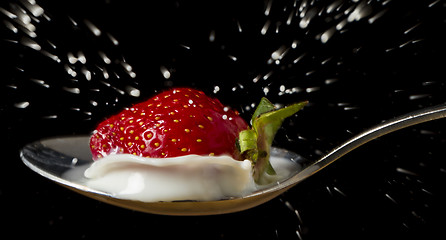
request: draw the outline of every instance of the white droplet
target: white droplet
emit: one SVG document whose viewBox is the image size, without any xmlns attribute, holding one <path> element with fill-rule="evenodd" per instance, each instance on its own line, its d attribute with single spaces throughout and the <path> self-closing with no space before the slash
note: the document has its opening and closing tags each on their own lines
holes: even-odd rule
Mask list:
<svg viewBox="0 0 446 240">
<path fill-rule="evenodd" d="M 88 69 L 84 68 L 83 67 L 82 72 L 87 80 L 89 81 L 91 80 L 91 76 L 92 76 L 90 71 Z"/>
<path fill-rule="evenodd" d="M 338 81 L 338 79 L 326 79 L 325 82 L 325 84 L 329 85 L 330 84 L 334 83 Z"/>
<path fill-rule="evenodd" d="M 367 4 L 363 2 L 359 4 L 358 4 L 355 9 L 351 12 L 347 19 L 350 22 L 354 21 L 358 21 L 363 18 L 367 16 L 371 13 L 371 7 Z"/>
<path fill-rule="evenodd" d="M 389 9 L 384 9 L 368 19 L 368 23 L 371 24 L 372 24 L 378 19 L 384 15 L 387 11 Z"/>
<path fill-rule="evenodd" d="M 77 62 L 77 58 L 75 57 L 74 57 L 73 53 L 70 52 L 67 54 L 68 60 L 71 64 L 73 64 Z"/>
<path fill-rule="evenodd" d="M 292 19 L 294 15 L 294 11 L 291 11 L 286 22 L 287 25 L 290 25 L 292 21 Z"/>
<path fill-rule="evenodd" d="M 162 74 L 165 79 L 169 79 L 171 76 L 171 74 L 166 67 L 162 66 L 161 65 L 160 70 Z"/>
<path fill-rule="evenodd" d="M 262 75 L 259 75 L 257 76 L 253 79 L 254 84 L 255 83 L 259 82 L 257 81 L 260 80 L 261 76 Z"/>
<path fill-rule="evenodd" d="M 238 32 L 239 30 L 240 34 L 243 30 L 242 29 L 239 21 L 237 21 Z"/>
<path fill-rule="evenodd" d="M 282 45 L 282 46 L 271 54 L 271 58 L 274 60 L 278 60 L 282 59 L 284 55 L 285 55 L 287 51 L 286 46 Z"/>
<path fill-rule="evenodd" d="M 112 42 L 115 46 L 119 45 L 119 44 L 118 40 L 111 35 L 112 34 L 107 33 L 107 35 Z"/>
<path fill-rule="evenodd" d="M 16 19 L 17 17 L 18 16 L 10 12 L 5 9 L 0 7 L 0 12 L 7 16 L 8 18 L 12 19 Z"/>
<path fill-rule="evenodd" d="M 18 29 L 11 23 L 5 20 L 4 22 L 5 26 L 13 32 L 16 33 L 18 33 Z"/>
<path fill-rule="evenodd" d="M 98 53 L 103 60 L 106 64 L 110 64 L 111 62 L 111 60 L 107 57 L 105 53 L 101 51 L 98 52 Z"/>
<path fill-rule="evenodd" d="M 347 20 L 344 20 L 340 22 L 336 25 L 336 30 L 338 30 L 338 31 L 343 29 L 346 24 L 347 24 Z"/>
<path fill-rule="evenodd" d="M 87 63 L 86 62 L 86 58 L 83 52 L 79 51 L 78 54 L 77 60 L 83 64 Z"/>
<path fill-rule="evenodd" d="M 108 79 L 110 76 L 107 70 L 105 69 L 101 70 L 103 71 L 103 75 L 105 79 Z"/>
<path fill-rule="evenodd" d="M 35 50 L 40 51 L 42 49 L 40 45 L 36 42 L 32 40 L 29 38 L 24 37 L 21 41 L 21 45 L 22 43 L 23 45 L 31 48 Z"/>
<path fill-rule="evenodd" d="M 135 97 L 139 97 L 140 95 L 140 90 L 130 86 L 127 86 L 126 89 L 127 93 L 132 96 Z"/>
<path fill-rule="evenodd" d="M 134 72 L 130 72 L 128 73 L 131 78 L 135 78 L 136 77 L 136 73 Z"/>
<path fill-rule="evenodd" d="M 48 116 L 44 116 L 41 118 L 46 119 L 55 119 L 59 117 L 56 115 L 46 115 Z"/>
<path fill-rule="evenodd" d="M 126 62 L 121 62 L 121 64 L 124 68 L 125 70 L 129 72 L 133 70 L 132 66 Z"/>
<path fill-rule="evenodd" d="M 261 30 L 261 34 L 264 35 L 266 34 L 268 29 L 270 25 L 270 21 L 268 20 L 267 20 Z"/>
<path fill-rule="evenodd" d="M 310 88 L 306 88 L 306 92 L 309 93 L 317 91 L 321 88 L 319 87 L 308 87 Z"/>
<path fill-rule="evenodd" d="M 266 7 L 265 12 L 264 11 L 265 16 L 268 16 L 270 13 L 272 5 L 272 0 L 269 0 Z"/>
<path fill-rule="evenodd" d="M 14 104 L 15 107 L 18 108 L 23 108 L 21 109 L 27 108 L 30 104 L 29 102 L 25 101 L 23 102 L 19 102 Z"/>
<path fill-rule="evenodd" d="M 79 88 L 75 88 L 63 87 L 64 90 L 71 93 L 75 94 L 79 94 L 80 93 L 80 89 Z"/>
<path fill-rule="evenodd" d="M 212 42 L 216 41 L 215 40 L 215 30 L 212 30 L 210 33 L 209 37 L 209 41 Z"/>
<path fill-rule="evenodd" d="M 294 40 L 291 46 L 294 50 L 297 46 L 298 45 L 298 41 L 296 40 Z"/>
<path fill-rule="evenodd" d="M 95 36 L 99 36 L 101 35 L 101 31 L 92 23 L 88 20 L 84 20 L 84 22 L 89 29 Z"/>
<path fill-rule="evenodd" d="M 229 55 L 228 56 L 229 58 L 234 61 L 237 61 L 237 58 L 235 56 Z"/>
<path fill-rule="evenodd" d="M 308 26 L 310 21 L 308 19 L 304 18 L 299 22 L 299 27 L 303 29 L 304 29 Z"/>
<path fill-rule="evenodd" d="M 49 85 L 45 83 L 45 81 L 37 79 L 30 79 L 31 81 L 36 83 L 46 88 L 47 88 L 51 87 Z"/>
<path fill-rule="evenodd" d="M 335 31 L 335 28 L 331 28 L 329 29 L 322 34 L 320 38 L 321 42 L 325 44 L 326 43 L 327 43 L 330 38 L 331 38 Z"/>
<path fill-rule="evenodd" d="M 71 68 L 69 67 L 71 66 L 65 65 L 65 69 L 67 73 L 73 77 L 76 77 L 77 75 L 77 73 Z"/>
<path fill-rule="evenodd" d="M 31 0 L 27 0 L 29 1 L 21 1 L 21 2 L 31 13 L 34 17 L 38 17 L 44 14 L 44 9 L 38 5 L 37 5 L 35 1 Z"/>
<path fill-rule="evenodd" d="M 274 73 L 271 71 L 268 73 L 264 76 L 263 75 L 263 80 L 266 80 Z"/>
</svg>

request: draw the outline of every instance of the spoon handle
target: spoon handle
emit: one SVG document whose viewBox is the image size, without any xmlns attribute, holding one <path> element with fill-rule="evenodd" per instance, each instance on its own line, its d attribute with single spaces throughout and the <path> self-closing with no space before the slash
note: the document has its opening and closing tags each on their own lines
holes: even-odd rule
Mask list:
<svg viewBox="0 0 446 240">
<path fill-rule="evenodd" d="M 303 180 L 324 168 L 346 154 L 355 149 L 370 141 L 382 136 L 407 127 L 421 123 L 446 117 L 446 103 L 414 111 L 404 115 L 388 120 L 376 125 L 370 129 L 366 130 L 350 139 L 331 151 L 320 159 L 306 168 L 294 177 L 294 179 L 290 179 L 293 185 Z"/>
</svg>

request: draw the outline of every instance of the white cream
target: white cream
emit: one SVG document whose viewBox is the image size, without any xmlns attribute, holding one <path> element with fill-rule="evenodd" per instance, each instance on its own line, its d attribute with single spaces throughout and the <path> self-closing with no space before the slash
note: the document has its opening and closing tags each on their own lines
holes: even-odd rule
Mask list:
<svg viewBox="0 0 446 240">
<path fill-rule="evenodd" d="M 90 178 L 86 185 L 92 188 L 112 193 L 117 197 L 148 202 L 159 201 L 192 200 L 216 200 L 227 197 L 239 197 L 256 189 L 252 177 L 252 169 L 250 160 L 237 161 L 228 156 L 206 157 L 195 155 L 161 159 L 140 157 L 128 154 L 113 154 L 93 163 L 84 173 L 85 177 Z"/>
<path fill-rule="evenodd" d="M 250 160 L 238 161 L 228 156 L 206 157 L 208 156 L 189 155 L 180 157 L 159 159 L 141 157 L 128 154 L 113 154 L 95 162 L 85 171 L 84 176 L 89 179 L 85 184 L 91 188 L 110 193 L 116 198 L 135 200 L 146 202 L 166 201 L 189 200 L 205 201 L 222 199 L 232 197 L 241 197 L 259 189 L 252 177 L 252 166 Z M 278 180 L 286 178 L 296 170 L 296 164 L 286 159 L 272 157 L 271 162 L 276 169 Z"/>
</svg>

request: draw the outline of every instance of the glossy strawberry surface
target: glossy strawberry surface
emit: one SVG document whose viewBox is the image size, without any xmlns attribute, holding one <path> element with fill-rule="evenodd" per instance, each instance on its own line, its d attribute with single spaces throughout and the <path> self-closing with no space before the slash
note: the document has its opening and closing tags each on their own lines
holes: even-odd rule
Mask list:
<svg viewBox="0 0 446 240">
<path fill-rule="evenodd" d="M 240 156 L 235 143 L 240 131 L 247 129 L 249 125 L 236 112 L 221 104 L 219 100 L 207 96 L 201 91 L 188 88 L 176 88 L 161 93 L 143 102 L 134 105 L 113 116 L 99 124 L 90 140 L 90 146 L 94 161 L 110 154 L 124 153 L 147 157 L 159 158 L 174 157 L 191 154 L 204 155 L 229 155 L 238 160 Z"/>
</svg>

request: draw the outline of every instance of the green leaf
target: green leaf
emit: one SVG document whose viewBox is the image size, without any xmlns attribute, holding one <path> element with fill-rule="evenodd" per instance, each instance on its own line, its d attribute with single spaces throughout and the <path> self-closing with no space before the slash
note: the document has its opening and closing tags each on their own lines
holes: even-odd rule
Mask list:
<svg viewBox="0 0 446 240">
<path fill-rule="evenodd" d="M 249 159 L 253 164 L 253 177 L 257 184 L 267 184 L 271 180 L 266 175 L 275 175 L 276 173 L 269 161 L 270 155 L 270 151 L 273 140 L 278 130 L 286 118 L 291 116 L 304 107 L 309 102 L 302 102 L 291 105 L 281 109 L 276 110 L 275 106 L 267 99 L 263 97 L 260 102 L 253 115 L 251 120 L 252 128 L 244 131 L 240 132 L 237 145 L 244 159 Z"/>
<path fill-rule="evenodd" d="M 263 97 L 262 97 L 260 102 L 252 116 L 251 120 L 251 124 L 253 124 L 254 120 L 262 114 L 269 112 L 274 110 L 275 108 L 274 104 L 271 103 L 267 98 Z"/>
<path fill-rule="evenodd" d="M 272 142 L 277 131 L 281 126 L 283 120 L 293 115 L 304 107 L 308 102 L 305 101 L 288 106 L 278 110 L 272 111 L 267 112 L 260 115 L 254 119 L 252 125 L 254 130 L 258 133 L 264 133 L 268 140 L 268 143 L 272 143 Z"/>
<path fill-rule="evenodd" d="M 247 151 L 257 149 L 257 134 L 254 130 L 248 129 L 249 130 L 245 130 L 239 133 L 239 141 L 240 151 L 242 154 Z"/>
<path fill-rule="evenodd" d="M 274 174 L 274 171 L 269 161 L 270 155 L 270 151 L 273 140 L 277 132 L 285 119 L 293 115 L 304 107 L 308 102 L 304 102 L 296 103 L 278 110 L 270 111 L 265 112 L 258 115 L 252 122 L 252 129 L 256 132 L 257 136 L 257 150 L 259 153 L 254 165 L 254 171 L 253 175 L 254 179 L 257 183 L 264 184 L 265 182 L 263 178 L 265 172 L 269 174 Z"/>
</svg>

